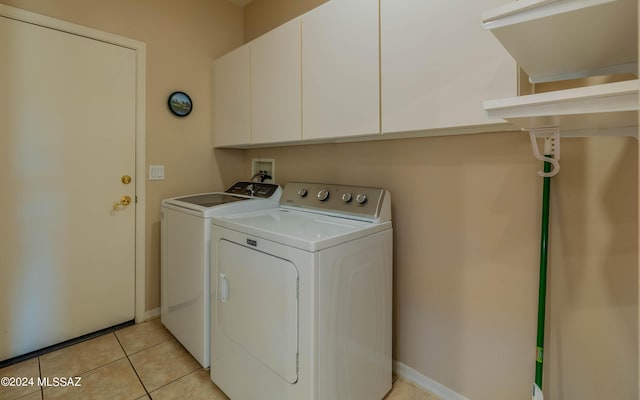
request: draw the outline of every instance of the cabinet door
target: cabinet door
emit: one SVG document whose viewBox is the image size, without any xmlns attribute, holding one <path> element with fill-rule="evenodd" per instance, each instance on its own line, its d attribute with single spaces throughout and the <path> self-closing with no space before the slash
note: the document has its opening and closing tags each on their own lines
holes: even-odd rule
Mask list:
<svg viewBox="0 0 640 400">
<path fill-rule="evenodd" d="M 301 76 L 300 19 L 294 19 L 251 42 L 251 112 L 252 130 L 251 135 L 252 143 L 264 143 L 288 141 L 301 139 Z"/>
<path fill-rule="evenodd" d="M 490 32 L 483 31 L 481 27 L 481 15 L 486 10 L 504 4 L 504 0 L 381 0 L 381 39 L 382 133 L 470 126 L 501 122 L 487 119 L 483 107 L 483 100 L 515 96 L 517 86 L 515 62 Z"/>
<path fill-rule="evenodd" d="M 250 115 L 250 46 L 245 45 L 223 56 L 213 63 L 213 140 L 214 146 L 229 146 L 246 144 L 250 143 L 251 128 Z"/>
<path fill-rule="evenodd" d="M 302 16 L 302 61 L 303 113 L 303 139 L 309 139 L 374 134 L 380 132 L 379 103 L 379 0 L 332 0 Z"/>
</svg>

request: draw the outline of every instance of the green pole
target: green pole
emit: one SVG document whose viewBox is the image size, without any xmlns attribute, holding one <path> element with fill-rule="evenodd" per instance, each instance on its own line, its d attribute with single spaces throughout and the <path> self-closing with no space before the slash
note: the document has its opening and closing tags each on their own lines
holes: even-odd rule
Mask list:
<svg viewBox="0 0 640 400">
<path fill-rule="evenodd" d="M 547 273 L 548 237 L 549 215 L 549 205 L 550 187 L 551 177 L 544 177 L 543 186 L 542 209 L 541 243 L 540 256 L 540 267 L 539 284 L 538 307 L 537 332 L 537 352 L 536 361 L 535 384 L 542 390 L 543 362 L 544 336 L 545 324 L 546 289 Z M 544 172 L 547 173 L 551 171 L 552 165 L 550 162 L 544 162 Z"/>
</svg>

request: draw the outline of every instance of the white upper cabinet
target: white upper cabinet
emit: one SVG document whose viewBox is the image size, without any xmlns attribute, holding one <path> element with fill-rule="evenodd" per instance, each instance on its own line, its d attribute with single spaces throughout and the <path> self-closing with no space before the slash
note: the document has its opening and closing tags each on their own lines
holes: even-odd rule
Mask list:
<svg viewBox="0 0 640 400">
<path fill-rule="evenodd" d="M 485 125 L 505 122 L 488 119 L 483 108 L 483 101 L 487 99 L 515 96 L 517 92 L 517 64 L 492 35 L 482 29 L 480 21 L 483 10 L 503 4 L 505 0 L 380 0 L 381 26 L 381 71 L 382 133 L 481 126 L 479 130 L 491 130 Z"/>
<path fill-rule="evenodd" d="M 252 144 L 281 142 L 298 140 L 302 140 L 301 79 L 301 42 L 300 19 L 294 19 L 251 42 L 251 106 Z"/>
<path fill-rule="evenodd" d="M 302 16 L 302 90 L 303 139 L 316 139 L 374 134 L 380 133 L 379 47 L 379 0 L 331 0 Z M 423 0 L 417 2 L 431 3 Z"/>
<path fill-rule="evenodd" d="M 214 146 L 224 146 L 250 144 L 251 136 L 251 124 L 250 117 L 251 113 L 250 74 L 250 51 L 249 46 L 243 46 L 218 59 L 213 64 L 213 134 Z"/>
<path fill-rule="evenodd" d="M 214 89 L 214 147 L 239 147 L 366 136 L 374 140 L 381 133 L 408 132 L 412 135 L 434 135 L 472 133 L 506 129 L 512 126 L 502 119 L 489 119 L 483 108 L 483 100 L 517 96 L 517 70 L 515 61 L 490 33 L 482 29 L 480 19 L 484 10 L 502 5 L 503 0 L 331 0 L 222 57 L 214 63 L 213 85 Z"/>
</svg>

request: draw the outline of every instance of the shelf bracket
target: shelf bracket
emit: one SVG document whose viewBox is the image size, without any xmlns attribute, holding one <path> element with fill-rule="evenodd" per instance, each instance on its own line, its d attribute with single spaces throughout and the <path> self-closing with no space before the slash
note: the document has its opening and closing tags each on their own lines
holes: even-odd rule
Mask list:
<svg viewBox="0 0 640 400">
<path fill-rule="evenodd" d="M 551 127 L 547 128 L 534 128 L 528 129 L 534 156 L 538 160 L 551 163 L 553 167 L 551 171 L 547 173 L 540 171 L 537 172 L 539 176 L 546 177 L 551 177 L 556 175 L 560 169 L 559 161 L 560 157 L 560 131 L 559 127 Z M 543 137 L 545 141 L 544 144 L 544 156 L 540 153 L 537 140 L 537 137 Z"/>
</svg>

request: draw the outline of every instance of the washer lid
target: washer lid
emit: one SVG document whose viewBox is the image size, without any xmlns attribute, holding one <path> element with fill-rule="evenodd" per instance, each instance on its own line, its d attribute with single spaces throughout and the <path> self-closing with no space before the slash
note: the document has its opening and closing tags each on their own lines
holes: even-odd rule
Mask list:
<svg viewBox="0 0 640 400">
<path fill-rule="evenodd" d="M 365 236 L 380 231 L 391 228 L 391 222 L 377 223 L 370 222 L 279 208 L 239 214 L 223 216 L 211 219 L 213 224 L 265 239 L 273 241 L 304 250 L 313 252 Z"/>
<path fill-rule="evenodd" d="M 250 200 L 246 197 L 238 197 L 222 193 L 204 193 L 206 194 L 193 195 L 176 198 L 173 200 L 203 207 L 213 207 L 222 204 L 245 200 Z"/>
<path fill-rule="evenodd" d="M 217 192 L 193 194 L 189 195 L 166 199 L 162 201 L 162 205 L 171 208 L 186 212 L 195 215 L 200 215 L 206 217 L 223 214 L 233 214 L 241 212 L 248 212 L 260 209 L 272 208 L 277 206 L 282 192 L 282 190 L 278 185 L 252 182 L 237 182 L 225 192 Z"/>
</svg>

